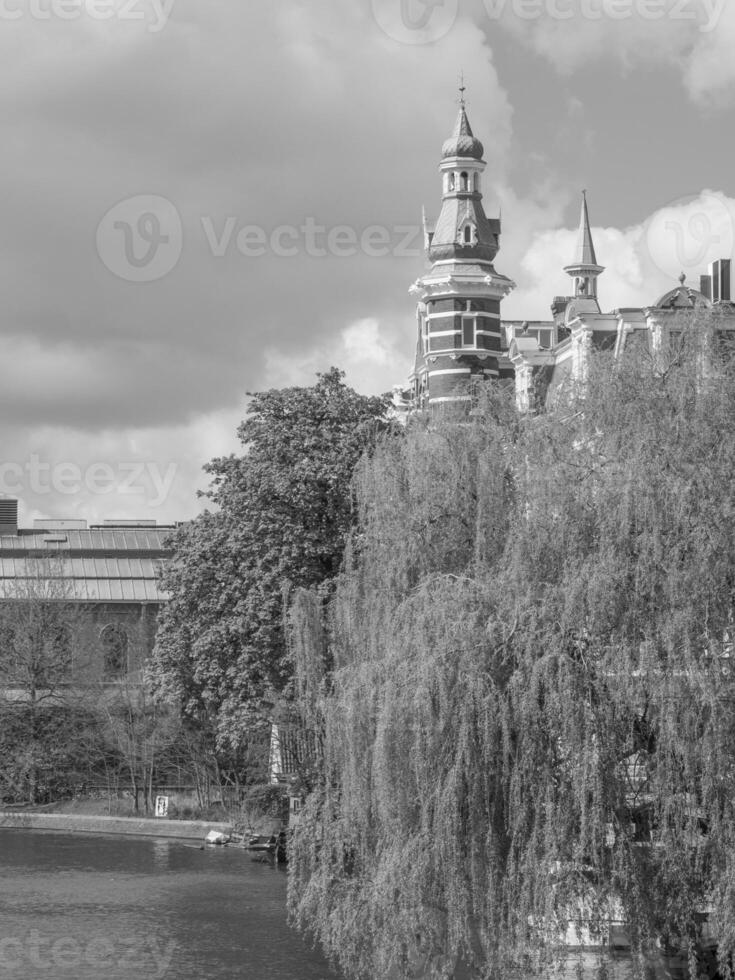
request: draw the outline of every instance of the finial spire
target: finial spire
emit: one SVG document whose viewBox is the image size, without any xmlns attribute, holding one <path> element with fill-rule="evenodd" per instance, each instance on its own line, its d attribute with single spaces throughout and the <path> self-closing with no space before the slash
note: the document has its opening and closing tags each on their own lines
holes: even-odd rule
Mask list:
<svg viewBox="0 0 735 980">
<path fill-rule="evenodd" d="M 587 202 L 586 193 L 586 189 L 582 191 L 582 201 L 580 223 L 577 253 L 575 259 L 576 263 L 582 265 L 596 265 L 597 261 L 591 232 Z"/>
<path fill-rule="evenodd" d="M 586 190 L 582 190 L 581 215 L 576 250 L 573 263 L 564 269 L 575 280 L 575 297 L 593 300 L 597 304 L 597 277 L 605 270 L 598 265 L 591 231 L 586 194 Z"/>
<path fill-rule="evenodd" d="M 466 89 L 464 77 L 464 73 L 462 70 L 460 73 L 460 83 L 459 87 L 460 99 L 459 98 L 460 105 L 463 109 L 465 106 L 465 94 Z"/>
</svg>

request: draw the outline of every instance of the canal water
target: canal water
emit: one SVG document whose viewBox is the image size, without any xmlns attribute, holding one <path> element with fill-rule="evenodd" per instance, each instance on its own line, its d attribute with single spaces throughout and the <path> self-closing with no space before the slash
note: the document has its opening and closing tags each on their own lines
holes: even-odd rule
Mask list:
<svg viewBox="0 0 735 980">
<path fill-rule="evenodd" d="M 0 830 L 0 980 L 163 980 L 223 980 L 230 977 L 251 980 L 333 980 L 337 977 L 323 958 L 285 924 L 286 876 L 284 870 L 253 862 L 247 852 L 232 847 L 202 849 L 179 841 L 92 836 L 74 836 L 43 832 Z"/>
</svg>

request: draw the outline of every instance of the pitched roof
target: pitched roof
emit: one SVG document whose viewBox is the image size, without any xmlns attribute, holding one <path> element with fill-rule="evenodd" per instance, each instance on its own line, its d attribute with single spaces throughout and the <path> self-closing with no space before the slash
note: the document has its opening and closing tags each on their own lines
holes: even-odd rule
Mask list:
<svg viewBox="0 0 735 980">
<path fill-rule="evenodd" d="M 67 600 L 99 602 L 163 602 L 168 598 L 159 581 L 163 565 L 172 556 L 172 549 L 164 544 L 173 529 L 169 527 L 147 527 L 143 528 L 101 528 L 58 530 L 19 530 L 16 535 L 0 534 L 0 598 L 22 598 L 28 594 L 29 583 L 40 578 L 47 578 L 58 582 L 57 598 Z"/>
</svg>

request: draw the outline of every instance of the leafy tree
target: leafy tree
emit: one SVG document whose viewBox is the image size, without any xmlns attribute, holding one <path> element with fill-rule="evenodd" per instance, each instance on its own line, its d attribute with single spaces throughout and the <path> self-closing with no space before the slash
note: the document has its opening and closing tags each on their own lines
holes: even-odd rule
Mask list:
<svg viewBox="0 0 735 980">
<path fill-rule="evenodd" d="M 221 753 L 228 752 L 232 767 L 240 766 L 245 744 L 267 715 L 267 703 L 289 692 L 293 669 L 283 630 L 284 598 L 293 587 L 320 587 L 336 576 L 352 519 L 350 484 L 354 467 L 385 423 L 386 399 L 358 395 L 344 384 L 342 372 L 331 368 L 313 387 L 266 391 L 252 395 L 248 416 L 237 431 L 245 449 L 244 455 L 215 459 L 206 468 L 213 482 L 206 495 L 215 507 L 181 528 L 173 540 L 176 556 L 165 573 L 163 585 L 172 595 L 159 620 L 153 675 L 159 691 L 178 697 L 184 710 L 215 736 Z"/>
<path fill-rule="evenodd" d="M 547 975 L 577 926 L 604 946 L 611 921 L 626 922 L 637 972 L 664 965 L 682 974 L 727 972 L 735 946 L 735 683 L 731 670 L 735 589 L 735 369 L 717 348 L 717 322 L 680 324 L 679 338 L 652 359 L 594 355 L 582 389 L 540 416 L 520 418 L 501 392 L 493 392 L 469 420 L 416 422 L 403 440 L 385 440 L 357 472 L 359 530 L 334 595 L 325 640 L 317 596 L 299 592 L 290 618 L 308 711 L 323 729 L 324 771 L 321 786 L 308 798 L 292 847 L 289 902 L 293 920 L 315 935 L 350 977 L 451 977 L 460 962 L 476 977 Z M 319 668 L 325 643 L 335 667 L 330 679 Z"/>
</svg>

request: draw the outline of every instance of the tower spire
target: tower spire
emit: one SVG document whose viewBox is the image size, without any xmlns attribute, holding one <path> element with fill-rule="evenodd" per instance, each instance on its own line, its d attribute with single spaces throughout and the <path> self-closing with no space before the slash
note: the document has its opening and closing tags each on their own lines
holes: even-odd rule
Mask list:
<svg viewBox="0 0 735 980">
<path fill-rule="evenodd" d="M 579 265 L 597 265 L 596 255 L 591 233 L 586 193 L 583 189 L 579 234 L 577 252 L 575 260 Z"/>
<path fill-rule="evenodd" d="M 466 89 L 464 77 L 464 73 L 462 70 L 460 73 L 460 82 L 459 89 L 460 97 L 459 102 L 461 107 L 464 108 L 466 103 L 465 102 L 465 94 Z"/>
<path fill-rule="evenodd" d="M 604 267 L 598 265 L 590 224 L 586 190 L 582 190 L 582 196 L 580 222 L 576 248 L 573 263 L 564 269 L 575 281 L 575 297 L 589 298 L 596 302 L 597 290 L 597 277 L 604 271 Z"/>
</svg>

